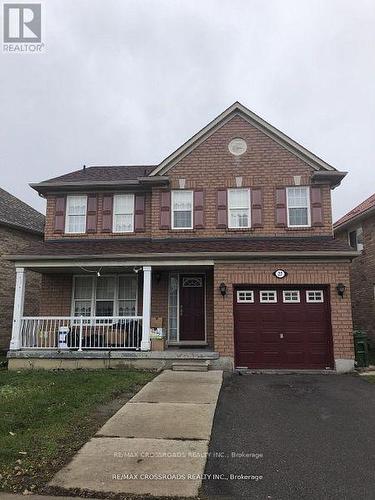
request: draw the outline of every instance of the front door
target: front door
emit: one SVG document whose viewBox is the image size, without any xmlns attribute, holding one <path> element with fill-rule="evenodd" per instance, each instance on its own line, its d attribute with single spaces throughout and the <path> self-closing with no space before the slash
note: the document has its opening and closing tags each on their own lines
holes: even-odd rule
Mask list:
<svg viewBox="0 0 375 500">
<path fill-rule="evenodd" d="M 180 275 L 179 292 L 179 303 L 180 307 L 179 314 L 179 340 L 186 342 L 190 341 L 201 342 L 205 342 L 205 288 L 204 275 Z"/>
</svg>

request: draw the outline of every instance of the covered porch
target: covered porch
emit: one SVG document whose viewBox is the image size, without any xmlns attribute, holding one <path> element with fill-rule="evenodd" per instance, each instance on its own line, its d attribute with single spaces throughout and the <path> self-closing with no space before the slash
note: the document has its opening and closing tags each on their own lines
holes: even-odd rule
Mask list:
<svg viewBox="0 0 375 500">
<path fill-rule="evenodd" d="M 189 264 L 177 261 L 120 261 L 102 259 L 95 261 L 65 261 L 53 260 L 43 261 L 37 260 L 16 263 L 16 283 L 12 334 L 9 357 L 18 358 L 23 357 L 30 359 L 37 354 L 42 357 L 72 359 L 94 357 L 126 359 L 156 350 L 155 346 L 164 346 L 159 350 L 170 353 L 165 358 L 182 354 L 198 358 L 214 351 L 213 332 L 213 262 L 195 260 Z M 25 290 L 27 286 L 26 273 L 28 269 L 42 274 L 42 286 L 39 315 L 30 317 L 23 314 Z M 162 338 L 163 342 L 153 342 Z"/>
</svg>

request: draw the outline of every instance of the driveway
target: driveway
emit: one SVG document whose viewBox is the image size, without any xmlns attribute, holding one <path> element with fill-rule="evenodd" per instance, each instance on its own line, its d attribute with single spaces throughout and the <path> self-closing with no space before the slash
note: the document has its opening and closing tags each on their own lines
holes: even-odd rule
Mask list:
<svg viewBox="0 0 375 500">
<path fill-rule="evenodd" d="M 209 476 L 203 481 L 202 497 L 217 498 L 280 499 L 331 499 L 375 499 L 375 385 L 355 375 L 314 375 L 294 374 L 290 375 L 231 375 L 225 378 L 215 415 L 214 425 L 205 472 Z M 231 478 L 230 474 L 240 476 Z M 220 476 L 215 479 L 212 474 Z M 232 453 L 240 454 L 232 457 Z"/>
</svg>

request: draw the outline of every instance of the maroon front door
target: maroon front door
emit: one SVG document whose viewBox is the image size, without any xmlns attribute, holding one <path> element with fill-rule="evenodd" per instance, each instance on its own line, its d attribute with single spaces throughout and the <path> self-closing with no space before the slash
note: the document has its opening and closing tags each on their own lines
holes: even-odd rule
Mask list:
<svg viewBox="0 0 375 500">
<path fill-rule="evenodd" d="M 180 341 L 205 341 L 205 288 L 204 275 L 197 275 L 180 275 L 179 298 L 180 311 L 179 312 L 179 337 Z"/>
<path fill-rule="evenodd" d="M 235 324 L 235 355 L 237 367 L 280 369 L 319 369 L 332 368 L 332 347 L 330 317 L 330 301 L 328 288 L 323 286 L 284 287 L 268 286 L 261 287 L 238 287 L 235 292 L 234 302 Z"/>
</svg>

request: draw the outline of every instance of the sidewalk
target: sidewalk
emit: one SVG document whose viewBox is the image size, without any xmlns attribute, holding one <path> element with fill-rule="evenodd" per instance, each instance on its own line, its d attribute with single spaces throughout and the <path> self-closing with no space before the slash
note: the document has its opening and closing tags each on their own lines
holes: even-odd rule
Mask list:
<svg viewBox="0 0 375 500">
<path fill-rule="evenodd" d="M 181 372 L 165 371 L 144 387 L 107 422 L 89 442 L 85 444 L 69 464 L 56 474 L 49 485 L 65 489 L 74 488 L 105 493 L 125 493 L 139 495 L 195 497 L 202 481 L 215 409 L 222 382 L 222 371 L 196 372 Z"/>
</svg>

